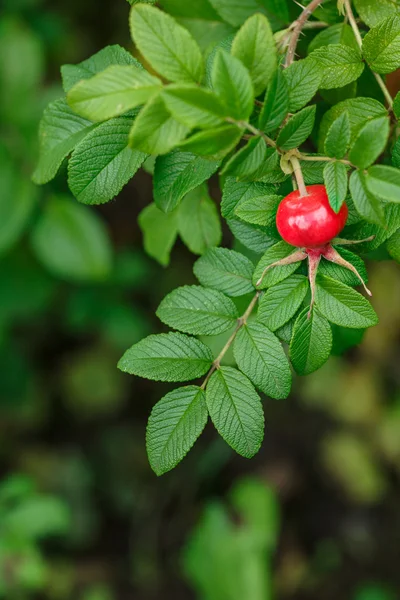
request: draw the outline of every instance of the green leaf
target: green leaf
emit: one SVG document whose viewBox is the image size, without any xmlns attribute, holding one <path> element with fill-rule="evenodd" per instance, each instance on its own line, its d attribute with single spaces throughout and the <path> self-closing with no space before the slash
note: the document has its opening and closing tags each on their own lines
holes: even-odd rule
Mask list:
<svg viewBox="0 0 400 600">
<path fill-rule="evenodd" d="M 145 103 L 155 94 L 162 89 L 162 81 L 151 75 L 144 70 L 133 65 L 125 66 L 113 65 L 91 78 L 79 81 L 68 93 L 67 98 L 69 106 L 78 114 L 93 121 L 103 121 L 122 114 Z"/>
<path fill-rule="evenodd" d="M 275 42 L 269 21 L 266 17 L 259 13 L 249 18 L 240 29 L 233 41 L 231 52 L 233 56 L 241 60 L 250 73 L 254 88 L 255 96 L 259 95 L 264 91 L 277 67 L 277 55 Z"/>
<path fill-rule="evenodd" d="M 293 275 L 280 283 L 268 289 L 261 299 L 258 312 L 258 319 L 272 331 L 275 331 L 287 323 L 297 312 L 305 298 L 309 287 L 307 278 L 301 275 Z"/>
<path fill-rule="evenodd" d="M 350 178 L 350 190 L 353 201 L 357 211 L 365 220 L 380 225 L 385 226 L 385 217 L 383 207 L 377 198 L 369 190 L 367 186 L 366 176 L 360 171 L 354 171 Z"/>
<path fill-rule="evenodd" d="M 217 161 L 211 161 L 187 152 L 182 152 L 175 150 L 164 156 L 158 157 L 155 164 L 154 179 L 154 199 L 158 207 L 165 212 L 169 212 L 175 209 L 180 203 L 183 197 L 189 192 L 211 177 L 212 174 L 217 170 L 220 163 Z"/>
<path fill-rule="evenodd" d="M 395 99 L 394 97 L 393 110 L 395 115 L 398 120 L 400 119 L 400 93 L 399 91 L 396 95 Z"/>
<path fill-rule="evenodd" d="M 321 47 L 333 44 L 341 44 L 352 47 L 356 50 L 359 49 L 357 41 L 350 25 L 342 22 L 343 23 L 337 23 L 323 30 L 316 35 L 310 43 L 308 47 L 308 54 Z"/>
<path fill-rule="evenodd" d="M 238 241 L 244 246 L 257 254 L 262 254 L 276 242 L 276 239 L 271 236 L 270 228 L 262 227 L 247 223 L 237 218 L 228 219 L 227 223 L 234 237 Z"/>
<path fill-rule="evenodd" d="M 320 125 L 319 138 L 318 146 L 322 154 L 324 151 L 324 143 L 329 130 L 334 121 L 345 112 L 348 112 L 351 132 L 351 142 L 354 142 L 361 128 L 371 119 L 383 116 L 387 116 L 387 109 L 379 102 L 371 98 L 359 98 L 348 99 L 338 103 L 329 110 L 325 114 Z"/>
<path fill-rule="evenodd" d="M 131 149 L 128 145 L 128 137 L 132 122 L 132 118 L 120 117 L 100 125 L 85 138 L 75 149 L 69 162 L 68 173 L 68 183 L 72 192 L 79 201 L 85 204 L 102 204 L 114 198 L 135 174 L 146 158 L 146 154 Z"/>
<path fill-rule="evenodd" d="M 331 44 L 314 50 L 309 56 L 309 60 L 314 61 L 314 68 L 321 74 L 321 81 L 320 88 L 327 89 L 340 88 L 358 79 L 361 75 L 364 69 L 364 64 L 362 60 L 360 52 L 342 44 Z"/>
<path fill-rule="evenodd" d="M 261 323 L 251 323 L 242 327 L 237 334 L 234 345 L 234 356 L 240 370 L 244 372 L 254 384 L 258 388 L 266 394 L 275 399 L 282 399 L 287 397 L 290 392 L 291 384 L 291 373 L 288 361 L 281 344 L 275 335 Z"/>
<path fill-rule="evenodd" d="M 246 201 L 266 195 L 273 195 L 275 192 L 275 187 L 271 185 L 267 185 L 262 183 L 252 182 L 249 183 L 237 182 L 234 177 L 227 177 L 223 189 L 223 193 L 221 207 L 221 213 L 224 218 L 227 219 L 234 217 L 237 208 Z"/>
<path fill-rule="evenodd" d="M 317 279 L 317 288 L 316 305 L 320 312 L 331 322 L 337 325 L 349 328 L 365 328 L 373 326 L 378 323 L 378 318 L 373 308 L 366 298 L 351 288 L 337 281 L 325 276 L 319 275 Z"/>
<path fill-rule="evenodd" d="M 300 375 L 308 375 L 321 368 L 328 359 L 330 355 L 332 347 L 332 331 L 328 320 L 314 307 L 310 317 L 308 315 L 310 309 L 306 308 L 302 312 L 297 319 L 294 328 L 290 346 L 290 359 L 295 370 Z"/>
<path fill-rule="evenodd" d="M 392 163 L 396 168 L 400 169 L 400 138 L 398 138 L 393 148 L 392 153 Z"/>
<path fill-rule="evenodd" d="M 34 250 L 38 258 L 51 273 L 66 280 L 79 281 L 100 281 L 106 279 L 111 270 L 112 250 L 105 226 L 99 216 L 88 208 L 80 205 L 73 201 L 64 197 L 52 197 L 46 204 L 32 232 L 32 242 Z"/>
<path fill-rule="evenodd" d="M 350 286 L 360 286 L 360 279 L 350 270 L 335 263 L 323 259 L 320 264 L 317 272 Z M 355 267 L 366 284 L 368 281 L 368 273 L 364 261 L 357 255 L 343 247 L 337 245 L 335 249 L 343 258 L 355 266 Z"/>
<path fill-rule="evenodd" d="M 207 422 L 208 414 L 204 391 L 200 388 L 195 386 L 185 386 L 169 393 L 165 396 L 154 406 L 149 419 L 146 434 L 146 446 L 150 464 L 156 475 L 162 475 L 175 467 L 186 455 L 202 432 Z"/>
<path fill-rule="evenodd" d="M 97 126 L 89 121 L 75 114 L 63 99 L 50 103 L 44 112 L 39 128 L 40 151 L 38 164 L 33 176 L 33 181 L 38 184 L 45 184 L 54 178 L 64 159 L 69 155 L 76 145 L 86 137 Z"/>
<path fill-rule="evenodd" d="M 370 30 L 365 37 L 363 41 L 362 51 L 367 62 L 373 71 L 384 74 L 390 73 L 396 70 L 400 67 L 400 16 L 389 16 Z"/>
<path fill-rule="evenodd" d="M 255 175 L 260 168 L 264 163 L 267 155 L 267 148 L 265 142 L 261 137 L 255 136 L 249 140 L 245 146 L 243 147 L 228 160 L 222 172 L 223 175 L 232 175 L 239 179 L 244 178 L 251 178 L 252 175 Z"/>
<path fill-rule="evenodd" d="M 269 248 L 260 260 L 255 269 L 253 277 L 253 282 L 255 286 L 266 267 L 292 254 L 297 249 L 283 241 L 281 241 Z M 257 289 L 265 289 L 279 283 L 294 273 L 301 263 L 297 262 L 292 264 L 283 266 L 273 267 L 266 273 L 261 284 Z"/>
<path fill-rule="evenodd" d="M 324 180 L 330 204 L 333 210 L 338 213 L 347 196 L 348 184 L 347 167 L 342 163 L 334 161 L 335 162 L 328 162 L 324 169 Z"/>
<path fill-rule="evenodd" d="M 215 248 L 207 251 L 201 258 L 197 260 L 194 266 L 194 274 L 202 285 L 221 291 L 230 296 L 235 297 L 244 295 L 253 292 L 254 288 L 251 281 L 254 268 L 252 262 L 245 256 L 235 251 L 224 248 Z"/>
<path fill-rule="evenodd" d="M 167 266 L 169 263 L 171 250 L 176 240 L 178 233 L 178 229 L 177 212 L 167 213 L 162 212 L 154 203 L 149 205 L 140 213 L 138 222 L 144 236 L 144 247 L 146 252 L 163 266 Z"/>
<path fill-rule="evenodd" d="M 209 248 L 220 245 L 222 238 L 222 230 L 218 211 L 214 201 L 209 197 L 207 186 L 204 185 L 197 188 L 186 195 L 179 207 L 178 212 L 178 225 L 179 233 L 183 241 L 192 253 L 203 255 Z"/>
<path fill-rule="evenodd" d="M 194 85 L 185 84 L 180 86 L 176 85 L 167 87 L 162 95 L 165 104 L 170 113 L 176 120 L 190 128 L 205 128 L 216 127 L 224 123 L 224 118 L 229 116 L 229 110 L 223 105 L 215 94 L 209 90 L 200 88 Z"/>
<path fill-rule="evenodd" d="M 129 138 L 129 142 L 132 148 L 154 155 L 165 154 L 169 152 L 183 140 L 189 132 L 189 128 L 175 120 L 168 111 L 161 96 L 156 96 L 151 99 L 141 111 L 135 120 Z"/>
<path fill-rule="evenodd" d="M 390 202 L 400 202 L 400 170 L 390 166 L 382 165 L 375 165 L 369 168 L 366 178 L 366 183 L 369 190 L 372 194 L 377 196 L 383 200 Z"/>
<path fill-rule="evenodd" d="M 387 143 L 389 135 L 389 118 L 385 116 L 367 122 L 359 132 L 357 137 L 352 146 L 349 153 L 349 158 L 351 162 L 361 169 L 365 169 L 375 162 L 379 156 L 383 153 Z"/>
<path fill-rule="evenodd" d="M 260 10 L 260 4 L 255 0 L 210 0 L 210 3 L 214 8 L 222 19 L 234 27 L 239 27 L 251 16 L 256 12 Z"/>
<path fill-rule="evenodd" d="M 273 78 L 266 92 L 264 103 L 259 116 L 259 128 L 268 133 L 272 133 L 280 126 L 289 111 L 289 90 L 286 78 L 281 69 L 277 69 Z"/>
<path fill-rule="evenodd" d="M 211 77 L 213 89 L 229 111 L 230 116 L 235 119 L 242 120 L 247 120 L 253 111 L 254 105 L 254 91 L 253 86 L 249 72 L 240 60 L 229 54 L 220 48 L 216 54 L 213 64 Z"/>
<path fill-rule="evenodd" d="M 178 333 L 167 333 L 169 334 L 150 335 L 128 349 L 119 362 L 118 367 L 121 371 L 156 381 L 177 382 L 190 380 L 199 378 L 207 372 L 211 366 L 213 359 L 210 349 L 197 339 Z"/>
<path fill-rule="evenodd" d="M 398 230 L 391 236 L 387 242 L 386 248 L 391 257 L 397 262 L 400 263 L 400 230 Z"/>
<path fill-rule="evenodd" d="M 264 434 L 264 416 L 261 401 L 251 382 L 239 371 L 230 367 L 220 367 L 212 376 L 207 386 L 206 393 L 206 399 L 208 410 L 214 425 L 225 441 L 239 454 L 247 458 L 254 456 L 260 448 Z"/>
<path fill-rule="evenodd" d="M 296 61 L 288 68 L 283 72 L 287 83 L 289 96 L 289 112 L 294 113 L 304 107 L 315 95 L 321 83 L 321 72 L 315 69 L 315 65 L 312 60 L 306 59 Z"/>
<path fill-rule="evenodd" d="M 204 66 L 201 52 L 197 44 L 188 31 L 180 25 L 170 16 L 154 7 L 140 4 L 133 7 L 130 17 L 130 24 L 132 37 L 140 52 L 150 64 L 160 75 L 173 82 L 200 82 L 204 72 Z"/>
<path fill-rule="evenodd" d="M 327 133 L 325 140 L 325 151 L 328 156 L 341 159 L 346 155 L 350 142 L 351 135 L 349 115 L 348 111 L 344 111 L 338 118 L 334 120 Z"/>
<path fill-rule="evenodd" d="M 235 305 L 232 300 L 219 291 L 209 289 L 199 286 L 184 286 L 172 291 L 161 303 L 156 312 L 159 319 L 168 326 L 183 332 L 195 335 L 218 335 L 226 331 L 234 326 L 239 316 Z"/>
<path fill-rule="evenodd" d="M 293 148 L 296 148 L 302 144 L 310 135 L 314 125 L 316 110 L 316 105 L 311 106 L 303 109 L 292 117 L 281 130 L 277 139 L 277 143 L 278 147 L 284 150 L 289 150 Z"/>
<path fill-rule="evenodd" d="M 61 72 L 64 91 L 67 93 L 72 87 L 80 81 L 88 79 L 103 71 L 112 65 L 134 65 L 139 68 L 143 66 L 126 50 L 118 45 L 112 45 L 104 48 L 86 60 L 76 65 L 67 64 L 61 67 Z"/>
<path fill-rule="evenodd" d="M 360 17 L 369 27 L 373 27 L 388 17 L 396 14 L 400 14 L 400 7 L 392 0 L 379 0 L 379 3 L 374 0 L 354 0 L 355 6 Z"/>
<path fill-rule="evenodd" d="M 228 153 L 240 142 L 244 130 L 234 125 L 224 125 L 218 128 L 212 129 L 193 134 L 178 146 L 185 151 L 192 152 L 201 156 L 209 157 L 210 159 L 219 160 L 223 158 Z"/>
<path fill-rule="evenodd" d="M 250 199 L 240 204 L 236 209 L 235 214 L 244 221 L 257 225 L 266 226 L 273 226 L 275 223 L 277 209 L 283 196 L 270 195 L 272 196 L 262 196 Z"/>
</svg>

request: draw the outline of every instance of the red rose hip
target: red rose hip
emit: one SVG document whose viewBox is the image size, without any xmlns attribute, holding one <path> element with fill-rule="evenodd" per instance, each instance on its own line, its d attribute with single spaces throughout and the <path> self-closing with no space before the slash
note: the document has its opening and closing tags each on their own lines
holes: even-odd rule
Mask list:
<svg viewBox="0 0 400 600">
<path fill-rule="evenodd" d="M 348 209 L 345 203 L 337 214 L 331 208 L 325 186 L 321 185 L 313 185 L 307 187 L 308 196 L 301 196 L 299 191 L 294 191 L 284 198 L 278 208 L 276 220 L 277 228 L 283 240 L 296 247 L 305 248 L 316 248 L 326 245 L 336 237 L 345 226 L 348 215 Z"/>
</svg>

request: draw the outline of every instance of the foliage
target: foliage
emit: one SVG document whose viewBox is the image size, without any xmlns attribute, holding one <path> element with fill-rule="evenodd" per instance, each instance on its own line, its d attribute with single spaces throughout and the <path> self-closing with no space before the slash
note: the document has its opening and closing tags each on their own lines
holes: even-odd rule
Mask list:
<svg viewBox="0 0 400 600">
<path fill-rule="evenodd" d="M 66 96 L 47 107 L 41 126 L 41 156 L 34 178 L 39 184 L 48 181 L 69 153 L 68 180 L 72 193 L 83 204 L 100 204 L 114 198 L 151 154 L 154 164 L 154 205 L 145 208 L 139 219 L 148 253 L 165 265 L 178 233 L 191 251 L 202 255 L 193 268 L 201 286 L 183 287 L 166 296 L 157 313 L 161 320 L 178 332 L 147 337 L 127 351 L 118 365 L 123 371 L 159 381 L 190 381 L 208 373 L 202 384 L 168 393 L 155 408 L 149 423 L 147 446 L 154 470 L 161 475 L 180 461 L 204 428 L 208 412 L 219 433 L 240 454 L 250 457 L 260 448 L 264 423 L 258 391 L 276 399 L 289 396 L 292 375 L 281 342 L 289 343 L 291 365 L 300 374 L 308 374 L 326 362 L 332 349 L 331 325 L 363 330 L 377 324 L 377 316 L 366 299 L 350 287 L 357 283 L 332 265 L 318 276 L 316 302 L 312 318 L 305 317 L 309 291 L 299 263 L 264 270 L 294 251 L 279 239 L 274 223 L 277 206 L 288 189 L 288 176 L 293 173 L 301 189 L 304 174 L 307 184 L 325 182 L 331 206 L 337 213 L 345 200 L 356 210 L 343 236 L 353 241 L 369 238 L 357 249 L 364 254 L 387 243 L 391 256 L 396 257 L 397 230 L 400 226 L 400 170 L 390 164 L 390 152 L 396 139 L 396 107 L 380 75 L 394 71 L 400 64 L 400 17 L 359 1 L 355 5 L 368 30 L 363 40 L 349 1 L 340 4 L 335 23 L 313 37 L 306 58 L 292 62 L 303 17 L 289 26 L 288 3 L 238 2 L 233 8 L 221 0 L 201 4 L 198 17 L 204 17 L 204 32 L 183 25 L 177 17 L 186 15 L 183 3 L 176 3 L 172 16 L 149 3 L 132 2 L 129 25 L 138 55 L 134 58 L 121 48 L 111 45 L 79 65 L 62 67 Z M 218 170 L 223 194 L 221 212 L 236 239 L 245 247 L 241 253 L 215 248 L 221 242 L 221 225 L 205 183 Z M 99 231 L 84 239 L 94 256 L 76 238 L 76 257 L 71 253 L 71 273 L 82 276 L 74 265 L 80 251 L 92 265 L 92 273 L 99 277 L 106 267 L 105 248 L 97 248 Z M 58 201 L 34 233 L 34 248 L 51 269 L 66 270 L 57 260 L 45 257 L 47 221 L 64 228 L 62 204 Z M 231 335 L 217 358 L 203 342 L 190 336 L 218 335 L 227 330 Z M 225 28 L 205 45 L 210 11 L 234 30 L 227 38 Z M 363 77 L 375 77 L 380 87 L 378 99 L 366 96 Z M 240 318 L 232 298 L 252 293 L 253 297 Z M 221 367 L 221 361 L 232 344 L 237 367 Z M 319 136 L 318 152 L 313 152 L 311 140 Z M 350 26 L 343 24 L 342 8 Z M 83 220 L 79 227 L 89 231 Z"/>
</svg>

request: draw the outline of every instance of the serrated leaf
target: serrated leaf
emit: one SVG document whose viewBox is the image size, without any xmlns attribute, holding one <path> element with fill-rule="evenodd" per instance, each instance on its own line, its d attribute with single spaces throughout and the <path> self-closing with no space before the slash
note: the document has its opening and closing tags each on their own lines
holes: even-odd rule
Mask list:
<svg viewBox="0 0 400 600">
<path fill-rule="evenodd" d="M 370 30 L 363 40 L 362 50 L 367 62 L 373 71 L 384 74 L 390 73 L 396 70 L 400 67 L 400 16 L 389 16 Z"/>
<path fill-rule="evenodd" d="M 71 200 L 64 197 L 53 197 L 46 202 L 39 219 L 32 230 L 32 242 L 33 248 L 38 258 L 51 273 L 68 281 L 101 281 L 107 278 L 111 270 L 112 256 L 112 249 L 104 223 L 95 213 Z"/>
<path fill-rule="evenodd" d="M 207 249 L 217 246 L 221 243 L 222 237 L 222 230 L 218 211 L 214 201 L 209 197 L 207 186 L 200 186 L 186 195 L 179 207 L 178 212 L 178 225 L 179 233 L 183 241 L 190 251 L 196 254 L 204 254 Z"/>
<path fill-rule="evenodd" d="M 291 374 L 288 362 L 282 346 L 276 336 L 266 327 L 259 323 L 251 323 L 242 327 L 237 334 L 234 345 L 234 356 L 239 368 L 253 382 L 256 387 L 271 397 L 277 399 L 282 399 L 288 396 L 291 386 Z"/>
<path fill-rule="evenodd" d="M 162 81 L 151 75 L 145 70 L 132 65 L 128 66 L 112 65 L 102 72 L 89 79 L 82 80 L 75 84 L 68 93 L 67 98 L 69 106 L 78 114 L 93 121 L 103 121 L 122 114 L 147 102 L 148 99 L 162 89 Z"/>
<path fill-rule="evenodd" d="M 36 169 L 33 175 L 33 181 L 38 184 L 45 184 L 54 178 L 64 159 L 71 153 L 75 146 L 85 138 L 97 125 L 75 114 L 67 104 L 66 99 L 60 99 L 50 103 L 44 112 L 39 128 L 39 136 L 40 148 L 39 161 Z"/>
<path fill-rule="evenodd" d="M 327 133 L 325 140 L 325 151 L 328 156 L 341 159 L 346 155 L 350 142 L 351 135 L 349 115 L 348 111 L 344 111 L 336 120 L 334 120 Z"/>
<path fill-rule="evenodd" d="M 156 312 L 159 319 L 168 326 L 183 332 L 195 335 L 218 335 L 226 331 L 234 326 L 239 316 L 236 307 L 230 298 L 218 291 L 199 286 L 184 286 L 174 290 L 162 301 Z"/>
<path fill-rule="evenodd" d="M 249 223 L 264 226 L 273 226 L 275 223 L 277 209 L 283 196 L 270 195 L 272 196 L 262 196 L 251 199 L 241 203 L 236 209 L 235 212 L 236 216 Z"/>
<path fill-rule="evenodd" d="M 390 255 L 396 262 L 400 263 L 400 230 L 398 230 L 388 239 L 386 247 Z"/>
<path fill-rule="evenodd" d="M 175 150 L 167 154 L 156 159 L 154 174 L 154 199 L 158 207 L 165 212 L 169 212 L 175 209 L 180 203 L 183 197 L 189 192 L 210 178 L 213 173 L 218 169 L 220 163 L 217 161 L 211 161 L 187 152 L 182 152 Z"/>
<path fill-rule="evenodd" d="M 254 13 L 260 9 L 259 3 L 255 0 L 210 0 L 210 3 L 221 17 L 225 21 L 234 27 L 239 27 Z"/>
<path fill-rule="evenodd" d="M 325 114 L 320 125 L 319 136 L 319 142 L 318 146 L 322 154 L 324 151 L 324 142 L 330 127 L 337 118 L 345 112 L 348 112 L 351 132 L 351 143 L 355 140 L 360 130 L 368 120 L 388 115 L 386 108 L 379 102 L 371 98 L 360 98 L 351 98 L 338 103 L 329 110 Z"/>
<path fill-rule="evenodd" d="M 322 259 L 317 272 L 350 286 L 359 286 L 360 282 L 359 278 L 351 270 L 332 262 Z M 339 246 L 335 246 L 335 250 L 346 260 L 352 264 L 358 271 L 365 283 L 368 283 L 368 273 L 364 261 L 357 255 L 343 247 Z"/>
<path fill-rule="evenodd" d="M 380 198 L 389 202 L 400 202 L 400 170 L 396 169 L 396 168 L 384 165 L 375 165 L 370 167 L 366 176 L 366 184 L 369 191 Z"/>
<path fill-rule="evenodd" d="M 129 138 L 130 147 L 153 155 L 167 154 L 183 140 L 189 132 L 189 128 L 173 118 L 167 109 L 161 96 L 156 96 L 151 99 L 140 112 L 134 122 Z"/>
<path fill-rule="evenodd" d="M 296 313 L 303 302 L 309 288 L 307 278 L 301 275 L 294 275 L 274 286 L 269 288 L 265 294 L 263 295 L 259 304 L 258 319 L 272 331 L 275 331 L 287 323 Z"/>
<path fill-rule="evenodd" d="M 248 258 L 238 252 L 224 248 L 215 248 L 207 251 L 201 258 L 197 260 L 194 266 L 194 274 L 202 285 L 221 291 L 230 296 L 235 297 L 244 295 L 250 293 L 254 290 L 251 280 L 254 269 L 254 266 Z"/>
<path fill-rule="evenodd" d="M 378 323 L 378 318 L 373 308 L 366 298 L 351 288 L 326 276 L 319 275 L 317 279 L 317 286 L 316 305 L 320 312 L 331 322 L 337 325 L 349 328 L 365 328 L 373 326 Z"/>
<path fill-rule="evenodd" d="M 346 166 L 342 163 L 335 161 L 333 162 L 329 162 L 325 165 L 324 172 L 324 181 L 330 204 L 333 210 L 338 213 L 347 196 L 348 184 L 348 179 Z"/>
<path fill-rule="evenodd" d="M 383 206 L 379 201 L 369 190 L 367 186 L 366 176 L 360 171 L 354 171 L 350 178 L 350 190 L 353 201 L 357 211 L 364 219 L 372 223 L 385 226 L 385 218 Z"/>
<path fill-rule="evenodd" d="M 392 154 L 392 163 L 395 168 L 400 169 L 400 139 L 399 137 L 393 147 Z"/>
<path fill-rule="evenodd" d="M 244 374 L 231 367 L 220 367 L 212 376 L 207 386 L 206 393 L 206 399 L 208 410 L 214 425 L 225 441 L 239 454 L 247 458 L 254 456 L 260 448 L 264 434 L 264 414 L 260 399 L 252 384 Z"/>
<path fill-rule="evenodd" d="M 257 96 L 264 91 L 277 67 L 277 55 L 275 42 L 269 21 L 266 17 L 259 13 L 249 18 L 240 29 L 233 41 L 231 52 L 233 56 L 241 60 L 250 73 L 254 88 L 255 96 Z"/>
<path fill-rule="evenodd" d="M 353 0 L 358 13 L 363 21 L 370 27 L 374 27 L 375 26 L 386 18 L 395 14 L 400 14 L 400 7 L 392 0 L 379 0 L 379 3 L 374 0 Z"/>
<path fill-rule="evenodd" d="M 273 78 L 270 83 L 266 92 L 264 102 L 259 117 L 259 128 L 267 133 L 273 133 L 281 124 L 289 111 L 289 91 L 286 79 L 281 69 L 277 69 Z"/>
<path fill-rule="evenodd" d="M 323 172 L 326 165 L 326 161 L 318 161 L 318 159 L 314 161 L 308 160 L 306 161 L 300 160 L 300 163 L 303 174 L 304 180 L 307 185 L 322 184 L 324 183 L 324 177 Z"/>
<path fill-rule="evenodd" d="M 190 152 L 216 160 L 220 160 L 234 148 L 240 141 L 244 130 L 234 125 L 224 125 L 217 128 L 199 132 L 192 135 L 179 145 L 182 150 Z"/>
<path fill-rule="evenodd" d="M 333 44 L 341 44 L 346 45 L 358 50 L 358 44 L 350 25 L 346 23 L 337 23 L 324 29 L 315 36 L 308 46 L 308 54 L 321 47 Z"/>
<path fill-rule="evenodd" d="M 201 52 L 197 44 L 188 31 L 180 25 L 169 15 L 154 7 L 140 4 L 133 7 L 130 17 L 131 36 L 144 57 L 158 73 L 167 79 L 174 82 L 201 82 L 204 70 L 204 66 Z"/>
<path fill-rule="evenodd" d="M 242 245 L 258 254 L 262 254 L 276 242 L 276 236 L 272 238 L 270 228 L 263 227 L 247 223 L 238 218 L 227 219 L 227 224 L 234 236 Z"/>
<path fill-rule="evenodd" d="M 308 314 L 310 309 L 305 308 L 296 320 L 290 345 L 290 359 L 295 370 L 300 375 L 308 375 L 322 367 L 328 359 L 330 355 L 332 347 L 332 331 L 328 321 L 315 307 L 309 318 Z"/>
<path fill-rule="evenodd" d="M 227 219 L 234 217 L 236 209 L 243 203 L 251 199 L 266 195 L 273 195 L 275 192 L 275 187 L 271 185 L 255 182 L 239 182 L 233 177 L 227 177 L 223 189 L 223 193 L 221 207 L 221 213 L 224 218 Z"/>
<path fill-rule="evenodd" d="M 166 266 L 169 264 L 171 250 L 177 238 L 178 232 L 178 218 L 177 211 L 167 214 L 162 211 L 153 203 L 149 205 L 140 213 L 138 221 L 144 237 L 144 247 L 147 254 L 159 262 L 161 265 Z"/>
<path fill-rule="evenodd" d="M 240 120 L 247 120 L 253 111 L 254 105 L 254 89 L 249 72 L 240 60 L 229 54 L 220 48 L 216 54 L 213 64 L 211 77 L 213 89 L 227 108 L 231 117 Z"/>
<path fill-rule="evenodd" d="M 321 73 L 315 69 L 314 63 L 308 59 L 296 61 L 283 72 L 287 83 L 289 96 L 289 112 L 293 113 L 304 107 L 315 95 L 321 83 Z"/>
<path fill-rule="evenodd" d="M 314 68 L 321 74 L 321 82 L 320 87 L 324 89 L 330 89 L 343 87 L 356 80 L 360 77 L 364 69 L 364 65 L 359 51 L 341 44 L 331 44 L 314 50 L 309 56 L 309 60 L 314 61 Z"/>
<path fill-rule="evenodd" d="M 132 118 L 121 117 L 109 121 L 100 125 L 85 138 L 75 149 L 69 162 L 68 173 L 68 183 L 72 192 L 79 201 L 85 204 L 100 204 L 108 201 L 115 197 L 134 175 L 146 158 L 146 154 L 131 149 L 128 145 L 128 137 L 132 124 Z"/>
<path fill-rule="evenodd" d="M 284 150 L 288 150 L 300 146 L 310 135 L 314 125 L 316 110 L 316 105 L 311 106 L 303 109 L 292 117 L 281 130 L 277 139 L 277 143 L 278 147 Z"/>
<path fill-rule="evenodd" d="M 104 48 L 89 58 L 76 65 L 69 64 L 61 66 L 61 72 L 64 91 L 67 93 L 72 87 L 80 81 L 88 79 L 112 65 L 134 65 L 139 68 L 143 66 L 126 50 L 118 45 L 112 45 Z"/>
<path fill-rule="evenodd" d="M 367 122 L 359 132 L 349 152 L 349 158 L 352 163 L 361 169 L 365 169 L 375 162 L 385 149 L 389 135 L 389 118 L 385 116 Z"/>
<path fill-rule="evenodd" d="M 247 144 L 243 147 L 228 160 L 222 172 L 223 175 L 229 175 L 234 176 L 239 179 L 244 178 L 250 178 L 251 176 L 256 174 L 265 161 L 267 154 L 267 147 L 264 140 L 261 137 L 255 136 L 247 142 Z"/>
<path fill-rule="evenodd" d="M 209 90 L 200 88 L 198 86 L 186 84 L 187 85 L 175 85 L 167 87 L 164 91 L 162 95 L 165 105 L 174 118 L 181 123 L 191 128 L 205 128 L 216 127 L 224 123 L 224 118 L 229 116 L 229 110 L 223 105 L 215 94 Z"/>
<path fill-rule="evenodd" d="M 269 248 L 260 260 L 255 269 L 253 277 L 253 282 L 255 286 L 266 267 L 292 254 L 297 249 L 283 241 L 281 241 Z M 294 273 L 301 263 L 297 262 L 289 265 L 273 267 L 266 273 L 261 284 L 257 289 L 265 289 L 279 283 Z"/>
<path fill-rule="evenodd" d="M 150 465 L 157 475 L 162 475 L 175 467 L 188 453 L 203 430 L 207 422 L 208 414 L 204 391 L 200 388 L 195 386 L 185 386 L 169 393 L 165 396 L 154 406 L 149 419 L 146 434 L 146 444 Z"/>
<path fill-rule="evenodd" d="M 156 381 L 177 382 L 195 379 L 205 374 L 211 366 L 213 359 L 212 353 L 208 347 L 197 339 L 178 333 L 169 333 L 148 336 L 127 350 L 118 363 L 118 367 L 121 371 Z"/>
<path fill-rule="evenodd" d="M 393 106 L 393 110 L 395 115 L 398 120 L 400 119 L 400 92 L 398 92 L 395 97 L 394 99 Z"/>
</svg>

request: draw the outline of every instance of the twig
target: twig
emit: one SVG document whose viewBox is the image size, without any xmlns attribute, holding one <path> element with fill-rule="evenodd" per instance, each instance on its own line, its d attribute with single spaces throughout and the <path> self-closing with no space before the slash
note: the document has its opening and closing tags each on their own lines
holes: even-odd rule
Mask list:
<svg viewBox="0 0 400 600">
<path fill-rule="evenodd" d="M 300 154 L 298 158 L 302 161 L 323 162 L 339 162 L 352 167 L 357 168 L 355 165 L 348 160 L 344 159 L 336 159 L 331 157 L 323 156 L 316 156 Z"/>
<path fill-rule="evenodd" d="M 350 0 L 344 0 L 344 4 L 348 18 L 350 24 L 353 30 L 355 37 L 360 48 L 362 48 L 363 42 L 360 31 L 357 24 L 351 5 Z M 391 111 L 393 108 L 393 99 L 386 86 L 383 79 L 380 75 L 371 70 L 378 84 L 381 89 L 388 104 Z"/>
<path fill-rule="evenodd" d="M 303 11 L 297 20 L 294 24 L 284 66 L 286 68 L 290 66 L 294 60 L 297 46 L 298 42 L 301 32 L 309 18 L 312 14 L 324 0 L 313 0 Z"/>
<path fill-rule="evenodd" d="M 238 319 L 237 324 L 235 329 L 223 348 L 218 356 L 214 361 L 201 387 L 204 390 L 213 373 L 219 368 L 222 360 L 230 348 L 236 337 L 240 329 L 245 325 L 253 310 L 262 292 L 258 291 L 253 298 L 250 303 L 243 315 Z"/>
</svg>

